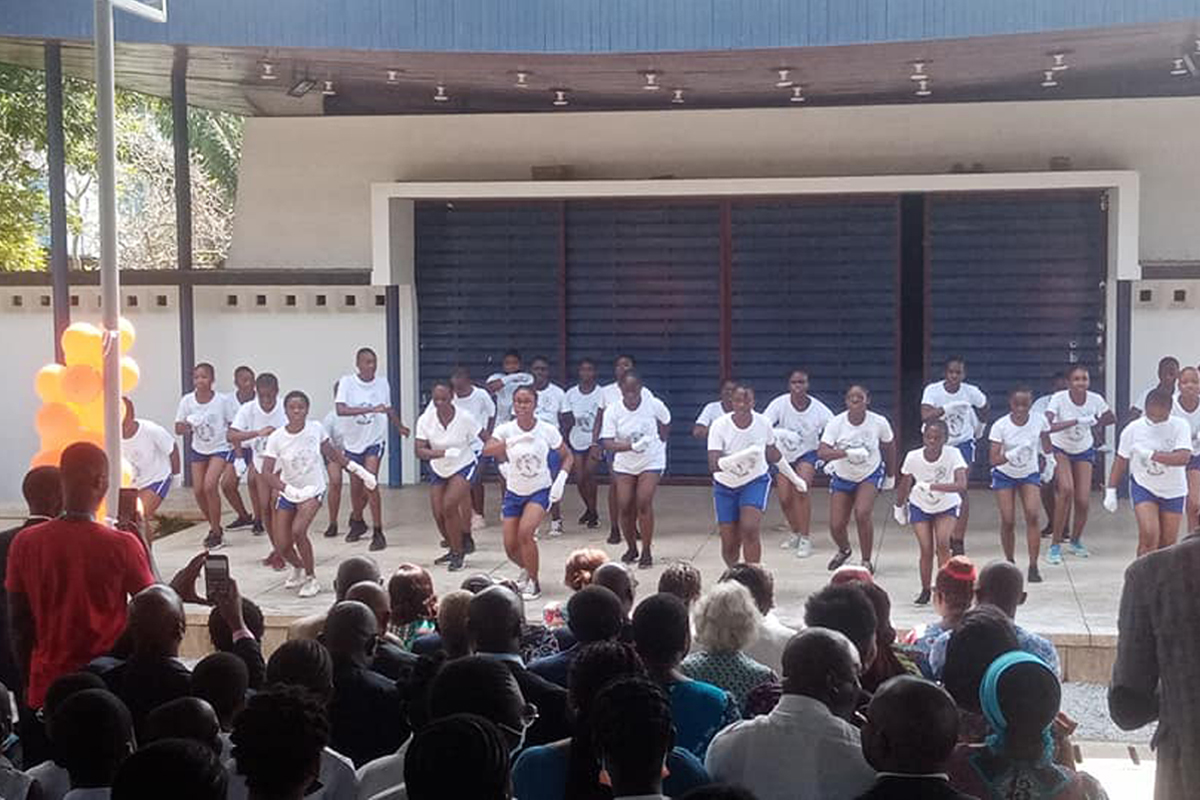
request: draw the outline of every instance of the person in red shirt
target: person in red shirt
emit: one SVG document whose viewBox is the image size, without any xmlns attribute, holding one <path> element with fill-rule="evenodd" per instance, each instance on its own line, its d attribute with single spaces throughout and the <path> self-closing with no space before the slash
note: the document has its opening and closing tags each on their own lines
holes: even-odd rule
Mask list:
<svg viewBox="0 0 1200 800">
<path fill-rule="evenodd" d="M 94 520 L 109 485 L 109 467 L 103 450 L 89 443 L 76 443 L 64 449 L 60 463 L 63 485 L 63 517 L 26 528 L 17 535 L 10 546 L 5 583 L 9 601 L 13 647 L 26 684 L 26 704 L 35 710 L 42 705 L 47 688 L 57 677 L 80 669 L 94 658 L 109 651 L 125 628 L 128 598 L 156 581 L 146 546 L 136 535 L 114 529 Z"/>
</svg>

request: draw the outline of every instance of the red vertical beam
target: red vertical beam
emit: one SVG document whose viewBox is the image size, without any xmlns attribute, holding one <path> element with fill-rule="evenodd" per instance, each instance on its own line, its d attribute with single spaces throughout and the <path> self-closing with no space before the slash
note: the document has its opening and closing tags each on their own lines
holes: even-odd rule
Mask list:
<svg viewBox="0 0 1200 800">
<path fill-rule="evenodd" d="M 567 252 L 566 229 L 566 201 L 559 201 L 557 205 L 559 226 L 558 281 L 558 352 L 559 378 L 562 386 L 566 386 L 570 380 L 570 370 L 567 360 L 568 347 L 567 312 Z"/>
<path fill-rule="evenodd" d="M 733 373 L 732 340 L 732 219 L 731 201 L 723 200 L 720 204 L 720 319 L 719 325 L 720 375 L 722 380 L 731 377 Z"/>
</svg>

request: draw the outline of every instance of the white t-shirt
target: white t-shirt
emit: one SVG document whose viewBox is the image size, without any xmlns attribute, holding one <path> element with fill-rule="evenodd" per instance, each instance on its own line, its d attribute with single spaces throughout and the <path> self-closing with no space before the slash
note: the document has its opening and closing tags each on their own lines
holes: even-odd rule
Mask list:
<svg viewBox="0 0 1200 800">
<path fill-rule="evenodd" d="M 491 374 L 487 379 L 487 384 L 498 380 L 503 382 L 501 389 L 495 393 L 496 419 L 497 423 L 508 422 L 512 417 L 512 403 L 516 390 L 522 386 L 531 385 L 535 381 L 531 374 L 522 372 L 507 374 L 500 372 Z"/>
<path fill-rule="evenodd" d="M 1188 424 L 1191 432 L 1192 448 L 1193 455 L 1200 455 L 1200 404 L 1193 412 L 1189 412 L 1181 405 L 1178 395 L 1173 405 L 1172 415 L 1185 420 Z"/>
<path fill-rule="evenodd" d="M 714 421 L 728 412 L 724 409 L 720 401 L 714 401 L 706 404 L 701 411 L 696 419 L 694 424 L 698 426 L 711 427 Z"/>
<path fill-rule="evenodd" d="M 352 418 L 338 416 L 335 409 L 328 412 L 322 420 L 322 425 L 332 445 L 339 451 L 344 451 L 345 447 L 344 434 L 347 428 L 347 424 Z"/>
<path fill-rule="evenodd" d="M 613 459 L 613 471 L 625 474 L 637 475 L 648 470 L 666 470 L 666 443 L 659 437 L 658 424 L 668 425 L 671 420 L 670 412 L 662 402 L 644 390 L 638 408 L 630 410 L 621 399 L 605 409 L 601 433 L 601 439 L 614 439 L 633 442 L 646 438 L 651 442 L 641 453 L 632 450 L 615 453 Z"/>
<path fill-rule="evenodd" d="M 264 456 L 274 458 L 282 481 L 287 485 L 299 489 L 309 486 L 316 486 L 323 493 L 327 484 L 327 473 L 321 450 L 321 442 L 329 438 L 319 422 L 308 420 L 300 433 L 291 433 L 284 427 L 277 428 L 267 439 Z"/>
<path fill-rule="evenodd" d="M 986 407 L 987 403 L 986 397 L 979 388 L 964 381 L 954 393 L 947 391 L 944 381 L 937 381 L 926 386 L 923 393 L 921 404 L 946 409 L 945 414 L 941 417 L 947 426 L 949 433 L 947 444 L 956 445 L 975 440 L 979 420 L 974 409 Z M 959 406 L 945 407 L 955 403 L 969 403 L 966 407 Z"/>
<path fill-rule="evenodd" d="M 352 372 L 340 379 L 335 401 L 351 408 L 366 408 L 381 405 L 392 406 L 390 386 L 386 378 L 378 375 L 369 382 L 365 382 Z M 344 446 L 348 453 L 361 453 L 371 447 L 386 441 L 388 430 L 388 416 L 382 412 L 343 417 L 348 422 L 343 430 Z"/>
<path fill-rule="evenodd" d="M 763 414 L 753 411 L 750 424 L 745 428 L 738 427 L 731 412 L 715 418 L 709 427 L 707 445 L 708 451 L 719 451 L 724 455 L 729 455 L 757 445 L 767 446 L 775 444 L 775 436 L 771 424 Z M 768 473 L 768 466 L 764 451 L 761 457 L 756 457 L 749 463 L 740 466 L 735 470 L 725 470 L 723 474 L 732 474 L 736 476 L 736 481 L 716 481 L 730 488 L 738 488 L 759 478 Z"/>
<path fill-rule="evenodd" d="M 1159 384 L 1156 380 L 1154 383 L 1146 387 L 1138 396 L 1135 402 L 1130 407 L 1144 412 L 1147 398 L 1151 392 L 1158 388 Z M 1173 399 L 1179 396 L 1178 384 L 1172 394 Z"/>
<path fill-rule="evenodd" d="M 466 396 L 460 396 L 455 392 L 452 402 L 456 408 L 468 412 L 479 424 L 481 430 L 485 429 L 496 415 L 496 406 L 490 394 L 484 389 L 473 385 L 471 393 Z M 477 457 L 482 451 L 485 441 L 477 435 L 476 440 L 470 446 Z"/>
<path fill-rule="evenodd" d="M 605 408 L 622 404 L 623 396 L 622 392 L 618 383 L 615 381 L 600 388 L 600 395 L 599 402 L 600 408 Z M 654 396 L 652 392 L 643 385 L 641 392 L 641 397 L 643 401 Z"/>
<path fill-rule="evenodd" d="M 537 419 L 535 425 L 530 431 L 522 430 L 516 420 L 511 420 L 496 427 L 491 436 L 506 443 L 506 458 L 510 465 L 507 481 L 507 490 L 518 496 L 528 496 L 549 487 L 552 482 L 548 462 L 548 451 L 559 448 L 563 442 L 561 434 L 557 427 Z"/>
<path fill-rule="evenodd" d="M 1119 441 L 1117 454 L 1129 460 L 1131 474 L 1139 485 L 1161 498 L 1168 499 L 1187 495 L 1186 466 L 1168 466 L 1152 460 L 1135 458 L 1132 453 L 1134 446 L 1144 447 L 1156 452 L 1170 452 L 1182 449 L 1191 450 L 1192 444 L 1191 430 L 1186 421 L 1178 417 L 1169 417 L 1165 422 L 1155 423 L 1143 416 L 1129 423 L 1122 432 Z"/>
<path fill-rule="evenodd" d="M 953 483 L 955 470 L 967 468 L 967 464 L 958 448 L 948 444 L 942 447 L 942 452 L 937 461 L 930 462 L 926 459 L 923 448 L 912 449 L 906 456 L 901 467 L 901 473 L 912 476 L 915 481 L 933 484 L 946 484 Z M 930 491 L 914 486 L 909 496 L 909 501 L 928 514 L 939 514 L 961 505 L 961 495 L 955 492 Z"/>
<path fill-rule="evenodd" d="M 821 442 L 837 449 L 863 448 L 868 451 L 868 458 L 860 464 L 852 464 L 849 458 L 836 459 L 831 464 L 832 473 L 843 480 L 856 483 L 860 482 L 876 471 L 882 462 L 881 444 L 893 441 L 893 432 L 887 418 L 867 409 L 863 422 L 857 426 L 851 423 L 846 411 L 833 417 L 826 426 L 821 436 Z"/>
<path fill-rule="evenodd" d="M 548 383 L 544 389 L 537 389 L 537 402 L 534 413 L 537 418 L 559 428 L 560 422 L 559 415 L 567 412 L 564 389 L 552 383 Z"/>
<path fill-rule="evenodd" d="M 1083 405 L 1076 405 L 1070 397 L 1069 390 L 1064 390 L 1054 394 L 1045 411 L 1053 423 L 1093 416 L 1096 420 L 1109 411 L 1109 407 L 1103 397 L 1098 394 L 1088 391 Z M 1083 453 L 1094 446 L 1094 438 L 1091 427 L 1076 425 L 1050 434 L 1052 445 L 1069 454 Z"/>
<path fill-rule="evenodd" d="M 810 395 L 808 407 L 802 411 L 797 410 L 792 402 L 790 394 L 783 394 L 773 399 L 768 405 L 764 414 L 773 427 L 791 430 L 800 436 L 800 455 L 818 449 L 821 435 L 826 426 L 833 417 L 832 411 L 820 400 Z"/>
<path fill-rule="evenodd" d="M 584 393 L 577 384 L 568 389 L 565 394 L 566 411 L 572 414 L 574 421 L 569 437 L 569 444 L 575 451 L 582 451 L 587 449 L 592 445 L 595 420 L 600 404 L 602 391 L 599 386 L 593 386 L 592 392 Z"/>
<path fill-rule="evenodd" d="M 216 392 L 211 400 L 206 403 L 200 403 L 195 396 L 195 391 L 184 395 L 179 404 L 175 422 L 189 422 L 192 427 L 192 450 L 201 455 L 211 455 L 229 451 L 231 447 L 227 439 L 227 430 L 237 411 L 237 403 L 234 396 Z"/>
<path fill-rule="evenodd" d="M 1041 418 L 1045 417 L 1045 413 L 1053 394 L 1045 394 L 1036 398 L 1032 403 L 1030 412 L 1031 416 L 1035 416 Z"/>
<path fill-rule="evenodd" d="M 270 427 L 277 429 L 286 425 L 287 420 L 282 401 L 278 397 L 271 411 L 264 411 L 257 398 L 242 405 L 235 416 L 231 426 L 239 431 L 248 432 Z M 265 437 L 257 437 L 244 441 L 242 446 L 251 449 L 255 468 L 261 472 L 263 455 L 266 445 Z"/>
<path fill-rule="evenodd" d="M 155 422 L 138 418 L 138 429 L 132 437 L 122 439 L 122 455 L 129 463 L 132 469 L 132 482 L 136 488 L 141 489 L 168 478 L 172 474 L 170 456 L 175 447 L 175 437 Z"/>
<path fill-rule="evenodd" d="M 430 467 L 437 476 L 447 478 L 477 460 L 473 448 L 473 441 L 479 441 L 479 433 L 482 427 L 476 418 L 465 410 L 456 408 L 454 416 L 448 425 L 443 426 L 438 416 L 436 407 L 430 405 L 418 419 L 415 428 L 415 439 L 427 440 L 431 449 L 442 450 L 449 448 L 457 448 L 461 451 L 457 458 L 439 458 L 430 460 Z"/>
<path fill-rule="evenodd" d="M 1028 419 L 1024 425 L 1017 425 L 1010 414 L 1003 416 L 992 425 L 988 441 L 999 443 L 1003 452 L 1010 455 L 1009 460 L 995 468 L 1000 472 L 1013 479 L 1021 479 L 1039 471 L 1038 453 L 1042 453 L 1041 434 L 1049 428 L 1049 423 L 1044 416 L 1038 416 L 1031 412 Z"/>
</svg>

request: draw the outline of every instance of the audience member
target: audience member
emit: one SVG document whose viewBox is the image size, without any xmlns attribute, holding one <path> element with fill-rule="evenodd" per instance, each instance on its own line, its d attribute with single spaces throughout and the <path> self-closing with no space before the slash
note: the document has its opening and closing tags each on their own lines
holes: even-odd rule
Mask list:
<svg viewBox="0 0 1200 800">
<path fill-rule="evenodd" d="M 53 743 L 56 761 L 64 767 L 70 776 L 71 790 L 65 796 L 65 800 L 106 800 L 117 772 L 122 763 L 136 749 L 131 716 L 123 704 L 113 693 L 100 689 L 84 689 L 63 700 L 56 712 L 53 730 Z"/>
<path fill-rule="evenodd" d="M 3 742 L 4 755 L 0 755 L 0 798 L 7 800 L 25 800 L 29 798 L 40 800 L 41 794 L 33 778 L 19 770 L 9 758 L 9 748 L 16 738 L 15 727 L 17 722 L 14 718 L 15 700 L 6 687 L 0 683 L 0 738 Z"/>
<path fill-rule="evenodd" d="M 1037 634 L 1027 631 L 1015 623 L 1017 608 L 1025 602 L 1027 595 L 1024 589 L 1025 576 L 1019 568 L 1007 561 L 997 561 L 988 564 L 979 573 L 976 589 L 976 600 L 979 605 L 990 605 L 1000 609 L 1009 619 L 1014 621 L 1014 628 L 1021 649 L 1038 657 L 1055 671 L 1056 675 L 1061 675 L 1060 661 L 1056 648 L 1049 640 Z M 935 644 L 931 656 L 931 664 L 941 666 L 944 662 L 945 640 L 949 640 L 949 634 L 943 634 Z"/>
<path fill-rule="evenodd" d="M 379 634 L 370 667 L 374 671 L 394 681 L 406 682 L 410 677 L 418 657 L 403 649 L 394 638 L 387 634 L 390 617 L 390 599 L 386 591 L 380 583 L 373 581 L 360 581 L 352 586 L 345 594 L 345 600 L 360 602 L 370 608 L 376 619 L 376 624 Z"/>
<path fill-rule="evenodd" d="M 405 789 L 409 800 L 445 800 L 450 797 L 474 800 L 508 800 L 511 796 L 509 790 L 510 746 L 497 726 L 485 718 L 470 714 L 455 714 L 431 722 L 416 734 L 409 748 L 404 766 Z"/>
<path fill-rule="evenodd" d="M 774 611 L 774 580 L 772 574 L 760 564 L 737 563 L 728 568 L 719 581 L 737 581 L 749 590 L 761 615 L 756 639 L 745 649 L 748 656 L 770 668 L 777 674 L 782 670 L 782 653 L 796 631 L 779 620 Z"/>
<path fill-rule="evenodd" d="M 950 781 L 954 787 L 970 795 L 985 798 L 1020 797 L 1024 800 L 1099 800 L 1107 796 L 1093 778 L 1053 763 L 1054 749 L 1051 730 L 1059 710 L 1061 688 L 1055 672 L 1037 656 L 1017 649 L 1001 655 L 988 666 L 979 689 L 979 703 L 992 734 L 985 745 L 959 745 L 949 766 Z"/>
<path fill-rule="evenodd" d="M 64 675 L 54 681 L 47 690 L 45 702 L 41 710 L 41 715 L 44 720 L 44 733 L 47 738 L 46 751 L 53 759 L 43 761 L 28 769 L 26 773 L 38 783 L 43 800 L 62 800 L 70 789 L 70 778 L 66 770 L 53 750 L 54 730 L 53 725 L 58 709 L 65 700 L 78 692 L 90 689 L 105 690 L 105 684 L 97 675 L 87 672 L 76 672 Z M 31 762 L 26 758 L 27 765 Z"/>
<path fill-rule="evenodd" d="M 790 641 L 783 658 L 784 681 L 782 698 L 770 714 L 739 722 L 718 733 L 707 751 L 706 766 L 714 779 L 746 787 L 760 800 L 848 800 L 859 796 L 871 786 L 876 775 L 863 757 L 858 730 L 847 721 L 859 702 L 859 677 L 862 667 L 856 646 L 840 632 L 811 626 Z"/>
<path fill-rule="evenodd" d="M 608 555 L 604 550 L 593 548 L 582 548 L 572 552 L 567 559 L 565 567 L 564 585 L 573 592 L 577 592 L 585 586 L 592 584 L 594 574 L 599 567 L 609 561 Z"/>
<path fill-rule="evenodd" d="M 702 594 L 702 579 L 700 571 L 690 562 L 676 561 L 666 567 L 660 577 L 658 585 L 658 592 L 671 594 L 680 598 L 690 610 L 691 606 Z"/>
<path fill-rule="evenodd" d="M 860 796 L 860 800 L 974 800 L 970 796 L 959 793 L 951 787 L 945 774 L 946 766 L 957 744 L 958 713 L 953 700 L 942 688 L 926 680 L 911 676 L 900 676 L 887 681 L 873 697 L 866 714 L 867 719 L 861 733 L 863 753 L 867 761 L 879 774 L 873 787 Z"/>
<path fill-rule="evenodd" d="M 218 719 L 221 731 L 222 759 L 226 760 L 231 756 L 229 738 L 236 715 L 245 707 L 249 685 L 248 672 L 243 661 L 230 653 L 218 652 L 209 655 L 198 662 L 192 673 L 192 692 L 194 696 L 207 702 L 213 709 Z"/>
<path fill-rule="evenodd" d="M 335 598 L 331 606 L 346 599 L 347 592 L 358 583 L 369 582 L 382 585 L 382 578 L 377 563 L 373 558 L 363 555 L 353 555 L 339 562 L 333 585 Z M 303 617 L 288 626 L 287 640 L 302 639 L 315 639 L 323 632 L 328 610 Z"/>
<path fill-rule="evenodd" d="M 680 665 L 680 671 L 688 677 L 711 684 L 730 693 L 742 710 L 750 692 L 758 686 L 775 680 L 775 673 L 768 667 L 751 658 L 744 650 L 755 641 L 760 626 L 761 616 L 750 593 L 741 583 L 731 581 L 717 584 L 697 602 L 693 611 L 696 644 L 700 650 L 686 657 Z"/>
<path fill-rule="evenodd" d="M 574 660 L 584 645 L 616 638 L 621 630 L 624 617 L 620 600 L 611 590 L 602 586 L 591 585 L 574 594 L 568 602 L 568 624 L 578 644 L 565 651 L 529 663 L 530 671 L 551 682 L 563 687 L 568 687 L 568 674 Z"/>
<path fill-rule="evenodd" d="M 301 800 L 321 772 L 322 756 L 327 750 L 330 728 L 323 701 L 300 686 L 276 686 L 253 696 L 237 719 L 232 736 L 234 766 L 248 800 Z M 229 797 L 234 798 L 236 780 L 231 780 Z"/>
<path fill-rule="evenodd" d="M 265 677 L 265 662 L 262 657 L 261 646 L 265 632 L 265 622 L 261 608 L 254 602 L 246 598 L 241 598 L 242 621 L 246 630 L 251 634 L 252 642 L 243 638 L 235 642 L 233 638 L 233 631 L 225 619 L 227 612 L 223 612 L 220 605 L 213 607 L 208 616 L 208 629 L 210 641 L 216 651 L 238 655 L 247 664 L 249 688 L 255 690 L 261 688 Z"/>
<path fill-rule="evenodd" d="M 703 759 L 709 743 L 718 731 L 741 718 L 737 702 L 730 693 L 708 683 L 691 679 L 680 671 L 679 666 L 690 649 L 691 639 L 688 609 L 682 600 L 671 594 L 659 593 L 643 600 L 636 608 L 633 617 L 633 629 L 636 648 L 650 677 L 668 692 L 675 729 L 675 744 Z"/>
<path fill-rule="evenodd" d="M 626 565 L 618 562 L 608 562 L 599 566 L 594 573 L 592 581 L 593 585 L 600 586 L 610 589 L 620 600 L 623 617 L 622 627 L 617 639 L 625 643 L 632 643 L 631 618 L 632 611 L 635 604 L 637 581 L 635 576 Z"/>
<path fill-rule="evenodd" d="M 107 491 L 109 482 L 108 462 L 103 451 L 89 442 L 69 445 L 61 456 L 64 513 L 61 518 L 28 527 L 16 534 L 9 549 L 6 575 L 12 643 L 18 666 L 28 682 L 22 695 L 28 708 L 41 708 L 47 688 L 59 676 L 77 670 L 112 648 L 125 627 L 127 598 L 155 582 L 146 545 L 136 536 L 95 522 L 95 514 Z"/>
<path fill-rule="evenodd" d="M 194 697 L 181 697 L 158 706 L 147 715 L 144 725 L 144 735 L 139 740 L 142 744 L 168 739 L 185 739 L 197 742 L 209 748 L 219 757 L 224 751 L 220 722 L 214 708 L 204 700 Z"/>
<path fill-rule="evenodd" d="M 935 674 L 930 664 L 930 654 L 937 639 L 945 633 L 955 630 L 966 612 L 970 609 L 974 598 L 974 590 L 977 573 L 974 563 L 966 556 L 958 555 L 950 558 L 937 572 L 932 593 L 933 608 L 940 618 L 935 621 L 917 625 L 909 633 L 905 641 L 925 677 L 933 679 Z"/>
<path fill-rule="evenodd" d="M 413 643 L 417 638 L 434 630 L 437 616 L 437 598 L 434 589 L 431 575 L 423 568 L 411 563 L 401 563 L 388 581 L 388 591 L 391 603 L 391 633 L 396 636 L 402 648 L 411 651 Z"/>
<path fill-rule="evenodd" d="M 644 678 L 630 677 L 609 682 L 597 695 L 592 714 L 594 752 L 614 798 L 634 798 L 667 800 L 662 792 L 667 758 L 675 742 L 670 703 L 660 686 Z"/>
<path fill-rule="evenodd" d="M 144 746 L 125 760 L 119 769 L 113 782 L 111 800 L 160 800 L 166 796 L 174 800 L 225 800 L 228 781 L 228 773 L 221 760 L 208 748 L 197 742 L 186 739 L 163 739 Z"/>
<path fill-rule="evenodd" d="M 465 590 L 454 590 L 440 597 L 437 618 L 437 628 L 442 648 L 449 659 L 459 658 L 470 653 L 470 641 L 468 629 L 468 611 L 473 595 Z"/>
<path fill-rule="evenodd" d="M 858 584 L 871 602 L 876 614 L 876 657 L 870 668 L 865 671 L 861 679 L 862 686 L 866 692 L 872 693 L 880 686 L 892 678 L 904 675 L 921 675 L 920 670 L 896 644 L 897 635 L 890 619 L 891 606 L 890 597 L 883 587 L 873 582 Z"/>
<path fill-rule="evenodd" d="M 839 632 L 846 636 L 857 648 L 863 671 L 870 670 L 877 657 L 877 619 L 874 606 L 860 582 L 855 581 L 838 585 L 827 586 L 808 597 L 805 606 L 805 624 L 810 627 L 821 627 Z"/>
<path fill-rule="evenodd" d="M 520 655 L 520 639 L 522 627 L 522 607 L 520 595 L 503 586 L 493 586 L 471 597 L 467 616 L 470 644 L 477 655 L 499 661 L 511 671 L 525 699 L 537 707 L 539 715 L 527 732 L 526 744 L 538 745 L 562 739 L 570 735 L 570 728 L 567 716 L 567 693 L 564 688 L 545 679 L 527 669 Z"/>
<path fill-rule="evenodd" d="M 504 586 L 521 597 L 523 622 L 522 627 L 521 654 L 525 664 L 531 664 L 533 661 L 555 655 L 575 645 L 577 641 L 569 628 L 564 626 L 554 629 L 540 622 L 527 622 L 525 601 L 520 589 L 515 582 L 510 579 L 496 580 L 496 585 Z"/>
<path fill-rule="evenodd" d="M 989 733 L 979 705 L 979 688 L 988 667 L 998 656 L 1020 649 L 1012 622 L 996 607 L 982 606 L 966 612 L 947 644 L 942 683 L 960 710 L 959 739 L 964 742 L 981 742 Z"/>
</svg>

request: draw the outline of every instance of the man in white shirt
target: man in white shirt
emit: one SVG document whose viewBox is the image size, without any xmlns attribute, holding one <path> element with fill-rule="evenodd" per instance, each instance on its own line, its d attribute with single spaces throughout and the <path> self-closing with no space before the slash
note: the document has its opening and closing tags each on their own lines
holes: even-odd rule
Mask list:
<svg viewBox="0 0 1200 800">
<path fill-rule="evenodd" d="M 706 768 L 715 781 L 740 785 L 751 791 L 758 800 L 852 800 L 870 788 L 876 775 L 862 755 L 859 732 L 846 721 L 859 701 L 861 663 L 854 645 L 844 635 L 824 628 L 811 628 L 793 637 L 783 656 L 784 692 L 777 707 L 766 715 L 739 722 L 716 734 L 706 754 Z"/>
</svg>

